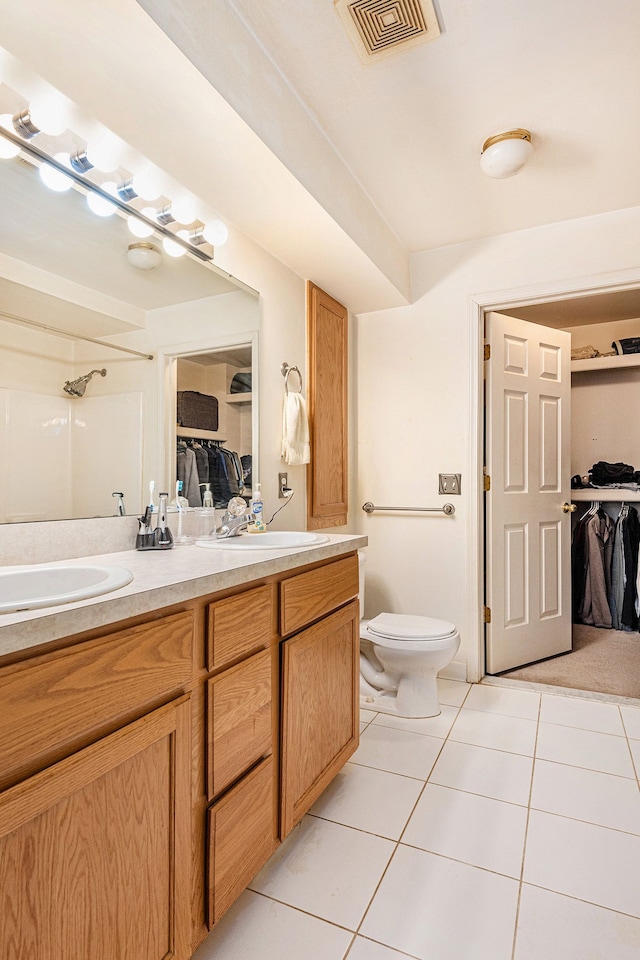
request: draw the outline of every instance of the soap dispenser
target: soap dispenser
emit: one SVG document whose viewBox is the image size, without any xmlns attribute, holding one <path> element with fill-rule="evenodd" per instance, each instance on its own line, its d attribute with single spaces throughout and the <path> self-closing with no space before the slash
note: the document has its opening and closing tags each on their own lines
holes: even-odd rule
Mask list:
<svg viewBox="0 0 640 960">
<path fill-rule="evenodd" d="M 202 507 L 196 509 L 195 513 L 196 527 L 196 540 L 211 540 L 216 539 L 216 523 L 213 496 L 210 487 L 210 483 L 200 485 L 205 487 L 202 497 Z"/>
<path fill-rule="evenodd" d="M 264 505 L 261 497 L 260 488 L 260 484 L 256 484 L 254 493 L 250 503 L 253 522 L 248 528 L 248 532 L 255 533 L 260 533 L 265 532 L 266 528 L 263 515 Z"/>
</svg>

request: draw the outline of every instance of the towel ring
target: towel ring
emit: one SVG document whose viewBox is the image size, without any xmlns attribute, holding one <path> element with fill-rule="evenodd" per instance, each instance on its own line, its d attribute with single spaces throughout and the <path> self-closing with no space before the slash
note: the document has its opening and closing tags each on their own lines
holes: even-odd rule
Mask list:
<svg viewBox="0 0 640 960">
<path fill-rule="evenodd" d="M 281 367 L 281 372 L 285 380 L 285 391 L 288 395 L 288 383 L 289 375 L 293 372 L 297 373 L 300 383 L 299 392 L 302 393 L 303 385 L 302 376 L 298 367 L 296 366 L 291 366 L 284 362 Z"/>
</svg>

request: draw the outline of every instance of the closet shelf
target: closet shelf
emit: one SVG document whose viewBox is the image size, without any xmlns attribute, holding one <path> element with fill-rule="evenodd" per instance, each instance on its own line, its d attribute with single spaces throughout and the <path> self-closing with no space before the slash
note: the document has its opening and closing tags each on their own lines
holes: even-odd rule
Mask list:
<svg viewBox="0 0 640 960">
<path fill-rule="evenodd" d="M 190 437 L 194 439 L 204 439 L 221 440 L 222 436 L 219 431 L 215 431 L 185 427 L 178 424 L 176 426 L 176 432 L 178 436 Z"/>
<path fill-rule="evenodd" d="M 225 396 L 225 403 L 239 404 L 252 403 L 252 393 L 250 392 L 243 393 L 229 394 Z"/>
<path fill-rule="evenodd" d="M 640 354 L 627 354 L 621 355 L 602 357 L 597 357 L 581 360 L 575 360 L 571 361 L 571 374 L 575 373 L 599 370 L 608 370 L 640 366 Z"/>
<path fill-rule="evenodd" d="M 581 502 L 590 502 L 594 501 L 609 502 L 640 502 L 640 491 L 636 491 L 620 489 L 576 489 L 571 491 L 571 497 L 572 501 Z"/>
</svg>

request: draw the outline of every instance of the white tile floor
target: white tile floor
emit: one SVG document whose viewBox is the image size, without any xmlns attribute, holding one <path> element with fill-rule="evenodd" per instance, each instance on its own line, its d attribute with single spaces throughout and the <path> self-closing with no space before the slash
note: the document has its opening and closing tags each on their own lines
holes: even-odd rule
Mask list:
<svg viewBox="0 0 640 960">
<path fill-rule="evenodd" d="M 502 687 L 439 681 L 442 715 L 436 719 L 411 721 L 363 711 L 361 744 L 355 755 L 197 952 L 197 960 L 495 960 L 639 960 L 640 943 L 640 707 Z"/>
</svg>

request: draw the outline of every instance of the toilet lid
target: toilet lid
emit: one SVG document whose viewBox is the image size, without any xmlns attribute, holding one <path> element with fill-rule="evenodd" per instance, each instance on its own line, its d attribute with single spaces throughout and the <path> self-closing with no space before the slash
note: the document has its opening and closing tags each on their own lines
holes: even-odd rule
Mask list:
<svg viewBox="0 0 640 960">
<path fill-rule="evenodd" d="M 434 640 L 448 637 L 456 633 L 456 626 L 450 622 L 429 617 L 400 614 L 383 613 L 368 622 L 368 630 L 374 635 L 399 640 Z"/>
</svg>

